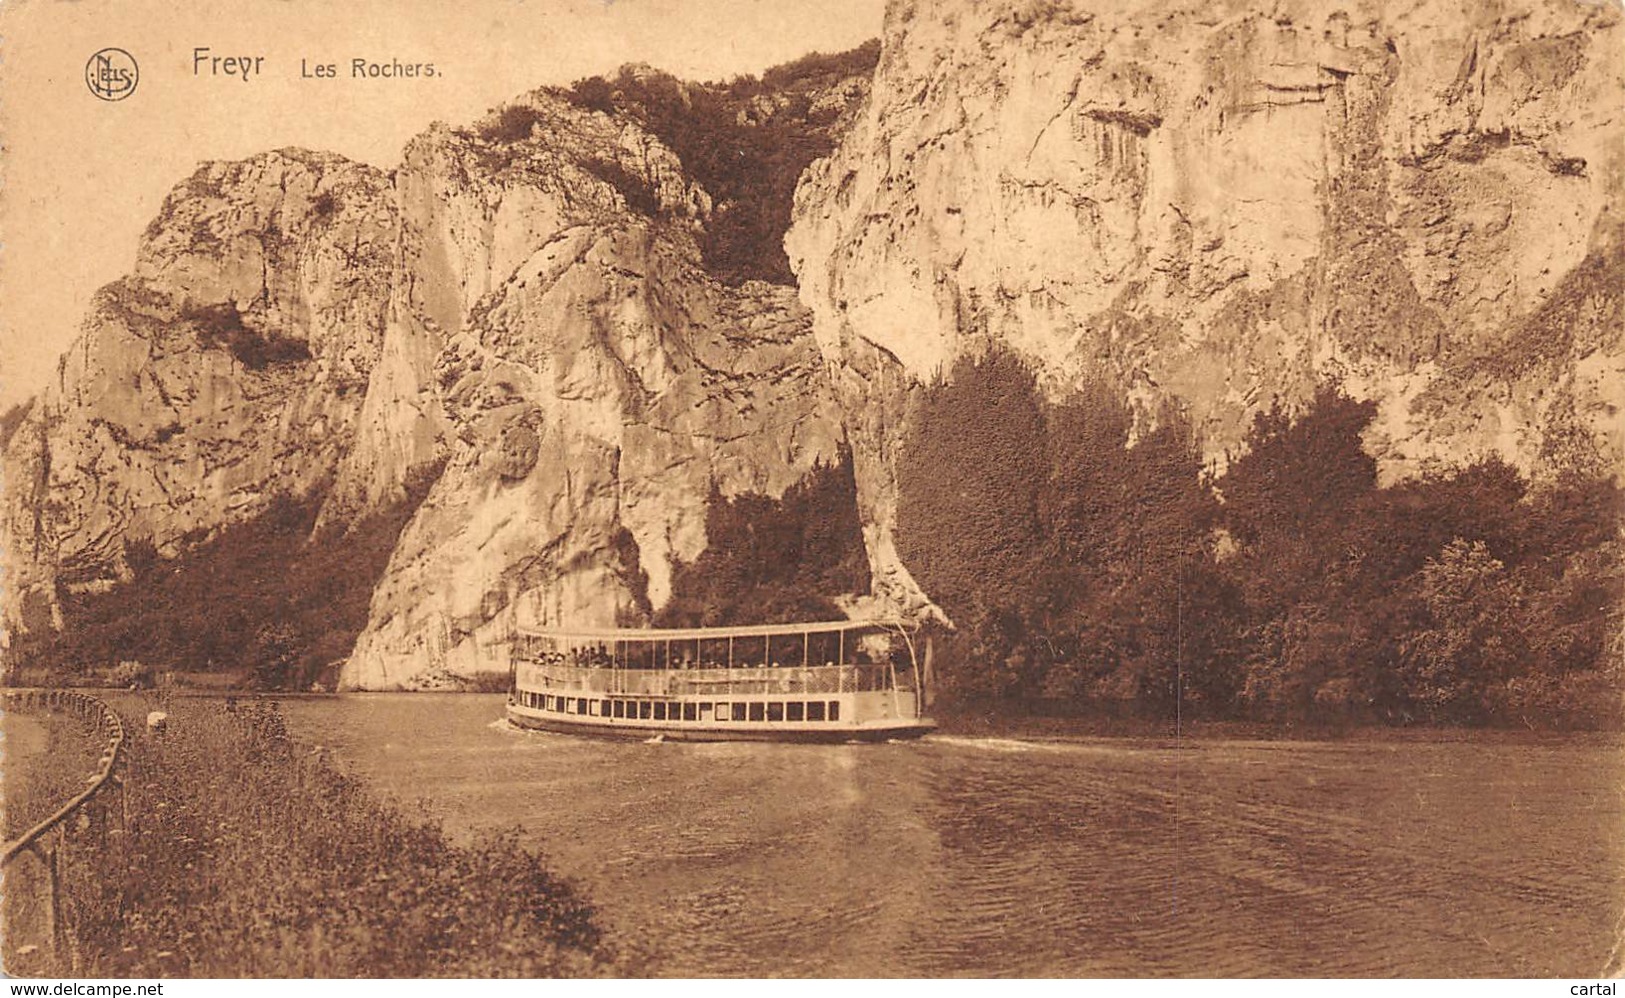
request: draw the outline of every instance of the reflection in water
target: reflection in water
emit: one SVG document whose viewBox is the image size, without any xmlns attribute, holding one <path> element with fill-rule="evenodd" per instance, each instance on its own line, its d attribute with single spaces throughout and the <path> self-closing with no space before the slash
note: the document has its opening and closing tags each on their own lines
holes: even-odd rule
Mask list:
<svg viewBox="0 0 1625 998">
<path fill-rule="evenodd" d="M 560 871 L 582 882 L 613 930 L 651 954 L 651 969 L 674 976 L 809 975 L 1593 976 L 1607 964 L 1625 895 L 1624 794 L 1618 749 L 1585 742 L 1400 744 L 1191 742 L 1173 748 L 1128 742 L 1059 743 L 946 737 L 881 746 L 639 743 L 513 731 L 500 721 L 502 697 L 376 694 L 291 702 L 284 707 L 297 734 L 335 749 L 340 762 L 404 803 L 420 800 L 455 833 L 520 824 Z"/>
</svg>

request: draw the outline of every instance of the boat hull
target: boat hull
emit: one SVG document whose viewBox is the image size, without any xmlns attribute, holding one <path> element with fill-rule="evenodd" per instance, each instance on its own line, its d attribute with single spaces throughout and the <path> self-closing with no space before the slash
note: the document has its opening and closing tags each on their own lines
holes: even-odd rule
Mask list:
<svg viewBox="0 0 1625 998">
<path fill-rule="evenodd" d="M 573 720 L 566 716 L 543 716 L 510 708 L 507 713 L 509 722 L 520 728 L 558 733 L 645 741 L 656 738 L 667 741 L 702 742 L 778 742 L 836 744 L 854 742 L 880 742 L 917 738 L 935 729 L 935 723 L 927 719 L 902 719 L 869 724 L 812 728 L 722 728 L 702 726 L 684 722 L 678 725 L 607 723 L 592 719 Z"/>
</svg>

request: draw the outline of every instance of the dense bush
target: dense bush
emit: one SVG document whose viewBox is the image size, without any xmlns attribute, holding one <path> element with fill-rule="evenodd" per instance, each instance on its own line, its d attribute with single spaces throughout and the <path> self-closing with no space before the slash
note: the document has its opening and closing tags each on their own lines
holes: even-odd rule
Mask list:
<svg viewBox="0 0 1625 998">
<path fill-rule="evenodd" d="M 687 84 L 669 76 L 626 69 L 612 80 L 594 76 L 577 82 L 565 95 L 581 108 L 624 114 L 639 122 L 679 156 L 687 173 L 712 196 L 715 209 L 700 243 L 707 268 L 726 283 L 737 284 L 754 278 L 785 284 L 794 283 L 782 242 L 789 223 L 795 185 L 808 164 L 832 151 L 840 102 L 819 100 L 848 79 L 870 76 L 878 59 L 879 43 L 871 41 L 853 50 L 832 55 L 814 54 L 765 72 L 761 78 L 746 76 L 725 83 Z"/>
<path fill-rule="evenodd" d="M 750 493 L 727 499 L 714 491 L 707 504 L 707 549 L 692 563 L 679 565 L 673 575 L 673 596 L 657 616 L 656 625 L 669 627 L 737 625 L 770 622 L 791 622 L 842 618 L 832 596 L 868 591 L 869 573 L 858 514 L 850 454 L 831 467 L 819 467 L 777 499 Z"/>
<path fill-rule="evenodd" d="M 469 846 L 454 846 L 438 828 L 376 802 L 359 783 L 288 737 L 275 702 L 186 699 L 162 703 L 170 722 L 162 733 L 131 731 L 128 786 L 129 831 L 98 850 L 70 850 L 79 864 L 93 864 L 92 877 L 68 876 L 72 923 L 83 975 L 102 977 L 536 977 L 606 973 L 611 968 L 589 905 L 509 833 L 490 835 Z"/>
<path fill-rule="evenodd" d="M 541 121 L 541 113 L 535 108 L 523 105 L 510 105 L 505 107 L 493 117 L 478 128 L 478 135 L 489 142 L 512 144 L 527 140 L 531 137 L 534 126 Z"/>
<path fill-rule="evenodd" d="M 1164 716 L 1177 712 L 1292 720 L 1615 725 L 1621 721 L 1621 608 L 1625 587 L 1617 530 L 1623 494 L 1611 483 L 1573 477 L 1535 487 L 1497 459 L 1383 488 L 1360 439 L 1375 410 L 1326 387 L 1299 413 L 1278 406 L 1259 415 L 1241 455 L 1217 481 L 1206 481 L 1187 421 L 1171 410 L 1136 419 L 1120 395 L 1094 384 L 1059 402 L 1044 402 L 1020 360 L 998 352 L 962 361 L 918 401 L 899 463 L 898 548 L 917 579 L 957 623 L 959 631 L 940 642 L 941 690 L 951 698 L 1071 711 L 1080 705 Z"/>
<path fill-rule="evenodd" d="M 32 409 L 35 401 L 31 398 L 24 402 L 10 406 L 0 416 L 0 451 L 5 449 Z"/>
<path fill-rule="evenodd" d="M 653 216 L 659 213 L 661 205 L 658 195 L 641 177 L 612 160 L 594 160 L 584 164 L 586 170 L 594 176 L 608 184 L 619 193 L 630 210 L 646 216 Z"/>
<path fill-rule="evenodd" d="M 125 556 L 134 577 L 110 591 L 63 594 L 64 630 L 58 634 L 36 633 L 17 639 L 8 658 L 9 669 L 48 668 L 57 675 L 98 674 L 123 660 L 140 660 L 150 671 L 234 672 L 263 689 L 303 689 L 318 681 L 332 688 L 328 665 L 346 656 L 366 622 L 370 597 L 403 528 L 437 475 L 437 466 L 416 473 L 402 499 L 347 528 L 335 525 L 313 533 L 321 496 L 275 498 L 257 518 L 224 527 L 171 560 L 159 556 L 149 543 L 130 543 Z"/>
<path fill-rule="evenodd" d="M 228 302 L 222 304 L 192 306 L 181 315 L 182 320 L 192 325 L 205 348 L 224 348 L 248 369 L 259 371 L 270 367 L 298 363 L 309 360 L 311 356 L 308 346 L 303 340 L 260 331 L 247 326 L 235 304 Z"/>
</svg>

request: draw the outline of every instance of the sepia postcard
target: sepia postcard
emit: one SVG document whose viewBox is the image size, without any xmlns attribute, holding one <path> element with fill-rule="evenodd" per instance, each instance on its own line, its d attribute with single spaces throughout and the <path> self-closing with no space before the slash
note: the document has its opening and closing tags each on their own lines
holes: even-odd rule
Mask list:
<svg viewBox="0 0 1625 998">
<path fill-rule="evenodd" d="M 43 979 L 494 978 L 1563 978 L 1570 994 L 1611 995 L 1625 959 L 1625 14 L 1614 0 L 264 0 L 6 0 L 0 8 L 0 644 L 4 715 L 0 954 L 6 976 Z"/>
</svg>

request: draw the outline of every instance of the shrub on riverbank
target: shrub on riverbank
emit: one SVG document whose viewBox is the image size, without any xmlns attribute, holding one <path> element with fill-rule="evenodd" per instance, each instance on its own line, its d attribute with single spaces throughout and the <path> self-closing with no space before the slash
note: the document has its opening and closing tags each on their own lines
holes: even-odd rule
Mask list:
<svg viewBox="0 0 1625 998">
<path fill-rule="evenodd" d="M 84 975 L 103 977 L 411 977 L 570 976 L 603 973 L 611 966 L 590 906 L 509 833 L 492 835 L 470 846 L 453 845 L 438 827 L 381 804 L 312 750 L 289 739 L 274 702 L 178 700 L 165 705 L 170 723 L 163 733 L 138 732 L 130 741 L 130 834 L 97 857 L 102 886 L 82 889 L 74 899 Z"/>
<path fill-rule="evenodd" d="M 1579 466 L 1534 482 L 1492 455 L 1464 467 L 1384 485 L 1361 441 L 1377 410 L 1326 385 L 1300 408 L 1277 405 L 1257 416 L 1243 450 L 1218 478 L 1204 468 L 1191 424 L 1179 411 L 1136 412 L 1122 393 L 1092 384 L 1061 400 L 1045 399 L 1021 358 L 998 350 L 961 359 L 948 377 L 919 394 L 898 463 L 897 549 L 916 579 L 959 626 L 936 641 L 938 686 L 950 710 L 1250 721 L 1278 724 L 1457 724 L 1618 730 L 1625 722 L 1625 572 L 1618 526 L 1625 499 L 1621 486 Z"/>
</svg>

